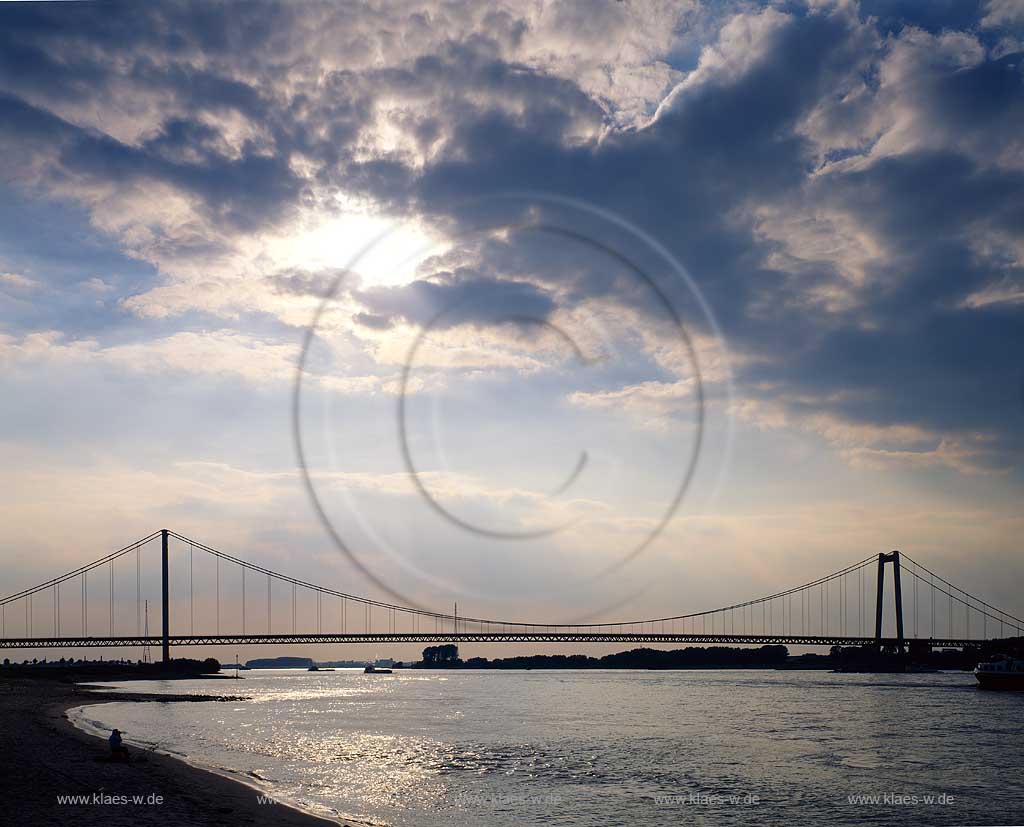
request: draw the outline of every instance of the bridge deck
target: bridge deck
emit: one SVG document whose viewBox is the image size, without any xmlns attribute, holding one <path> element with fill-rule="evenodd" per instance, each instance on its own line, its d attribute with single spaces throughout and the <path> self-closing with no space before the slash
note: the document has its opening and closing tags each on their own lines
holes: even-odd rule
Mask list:
<svg viewBox="0 0 1024 827">
<path fill-rule="evenodd" d="M 169 646 L 234 645 L 251 645 L 399 643 L 615 643 L 726 645 L 760 645 L 855 646 L 879 643 L 874 637 L 734 634 L 726 635 L 697 634 L 539 632 L 451 632 L 447 633 L 390 633 L 199 635 L 169 636 Z M 159 636 L 96 637 L 0 638 L 0 649 L 100 648 L 162 646 L 163 638 Z M 918 643 L 937 648 L 960 648 L 985 644 L 986 639 L 943 639 L 905 638 L 904 644 Z M 897 638 L 881 638 L 882 645 L 897 645 Z"/>
</svg>

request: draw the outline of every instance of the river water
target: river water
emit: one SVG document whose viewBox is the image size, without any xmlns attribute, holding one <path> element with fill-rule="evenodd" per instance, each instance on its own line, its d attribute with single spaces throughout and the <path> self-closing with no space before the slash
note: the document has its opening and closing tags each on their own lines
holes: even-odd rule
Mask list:
<svg viewBox="0 0 1024 827">
<path fill-rule="evenodd" d="M 270 794 L 317 812 L 368 824 L 421 826 L 558 824 L 573 825 L 782 824 L 1024 824 L 1024 693 L 978 692 L 971 674 L 867 675 L 770 671 L 397 671 L 391 675 L 366 675 L 354 670 L 315 673 L 291 670 L 246 671 L 240 681 L 134 682 L 115 686 L 136 691 L 245 694 L 252 700 L 224 703 L 116 703 L 75 709 L 72 718 L 85 729 L 122 728 L 129 743 L 149 745 L 243 779 Z"/>
</svg>

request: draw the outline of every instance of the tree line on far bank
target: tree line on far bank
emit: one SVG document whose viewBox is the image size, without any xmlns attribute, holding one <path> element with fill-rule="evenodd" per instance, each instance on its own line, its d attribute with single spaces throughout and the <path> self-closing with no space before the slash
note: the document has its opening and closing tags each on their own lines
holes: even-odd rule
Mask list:
<svg viewBox="0 0 1024 827">
<path fill-rule="evenodd" d="M 410 665 L 415 668 L 520 669 L 671 669 L 709 667 L 776 667 L 786 663 L 789 649 L 782 645 L 765 645 L 757 648 L 695 647 L 673 650 L 661 650 L 642 648 L 607 655 L 597 658 L 580 654 L 568 655 L 535 655 L 493 659 L 475 657 L 463 660 L 459 656 L 458 647 L 453 644 L 425 647 L 421 661 Z"/>
</svg>

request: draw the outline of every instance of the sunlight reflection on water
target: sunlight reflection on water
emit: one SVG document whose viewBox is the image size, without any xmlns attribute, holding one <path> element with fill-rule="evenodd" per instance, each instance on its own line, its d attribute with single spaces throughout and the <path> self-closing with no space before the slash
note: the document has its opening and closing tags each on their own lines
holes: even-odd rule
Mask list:
<svg viewBox="0 0 1024 827">
<path fill-rule="evenodd" d="M 316 674 L 287 670 L 250 672 L 232 690 L 252 696 L 245 703 L 175 704 L 112 704 L 90 707 L 80 716 L 99 727 L 119 726 L 131 740 L 189 756 L 192 761 L 231 772 L 311 809 L 371 823 L 402 825 L 514 825 L 545 822 L 578 825 L 712 823 L 759 824 L 787 819 L 824 824 L 935 824 L 980 823 L 974 815 L 984 808 L 987 823 L 1019 823 L 1024 810 L 1024 785 L 998 768 L 1024 766 L 1024 750 L 1017 735 L 1024 696 L 975 692 L 970 675 L 882 676 L 876 685 L 869 676 L 756 671 L 704 672 L 401 672 L 374 677 L 350 670 Z M 942 806 L 852 805 L 848 794 L 952 793 L 957 804 Z M 135 691 L 222 692 L 223 684 L 191 681 L 130 684 Z M 757 804 L 707 798 L 757 795 Z"/>
</svg>

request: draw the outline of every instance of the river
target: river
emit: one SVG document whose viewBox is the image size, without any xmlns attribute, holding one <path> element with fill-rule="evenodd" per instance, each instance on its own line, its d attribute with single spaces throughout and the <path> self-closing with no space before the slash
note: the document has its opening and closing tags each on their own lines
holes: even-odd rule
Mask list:
<svg viewBox="0 0 1024 827">
<path fill-rule="evenodd" d="M 1024 694 L 977 691 L 971 674 L 865 675 L 757 670 L 677 671 L 397 671 L 391 675 L 365 675 L 360 671 L 253 670 L 238 681 L 136 682 L 110 685 L 138 691 L 245 694 L 251 701 L 206 704 L 116 703 L 75 709 L 72 719 L 86 730 L 123 729 L 127 742 L 151 746 L 245 780 L 273 796 L 315 811 L 363 823 L 415 827 L 559 824 L 585 826 L 707 824 L 1024 824 Z"/>
</svg>

